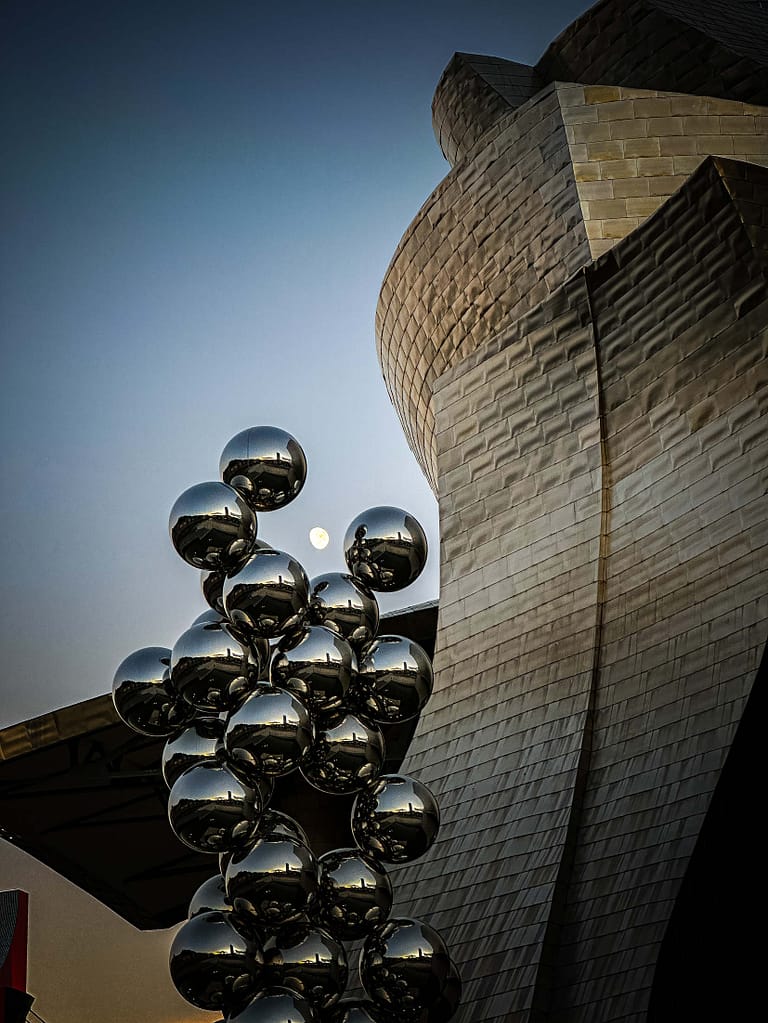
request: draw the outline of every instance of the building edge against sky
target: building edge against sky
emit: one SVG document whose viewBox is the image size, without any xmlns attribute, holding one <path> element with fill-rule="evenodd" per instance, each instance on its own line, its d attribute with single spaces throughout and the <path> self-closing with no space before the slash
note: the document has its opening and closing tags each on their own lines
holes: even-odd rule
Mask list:
<svg viewBox="0 0 768 1023">
<path fill-rule="evenodd" d="M 431 918 L 456 954 L 465 984 L 460 1021 L 664 1019 L 670 992 L 688 1007 L 739 999 L 733 973 L 706 973 L 712 957 L 700 959 L 695 986 L 665 934 L 692 948 L 699 917 L 685 901 L 692 877 L 730 884 L 707 860 L 700 837 L 722 821 L 714 792 L 728 782 L 742 790 L 751 780 L 724 772 L 765 647 L 768 612 L 768 430 L 766 426 L 768 311 L 768 14 L 761 5 L 671 0 L 602 0 L 562 34 L 534 69 L 479 55 L 456 54 L 439 83 L 433 107 L 436 136 L 453 167 L 408 227 L 387 271 L 377 310 L 377 345 L 384 378 L 409 442 L 440 502 L 441 572 L 435 694 L 403 764 L 438 793 L 445 822 L 432 853 L 397 882 L 400 912 Z"/>
<path fill-rule="evenodd" d="M 465 993 L 458 1021 L 644 1019 L 655 1011 L 665 962 L 685 978 L 664 935 L 691 942 L 692 919 L 685 885 L 703 876 L 700 835 L 725 820 L 716 795 L 727 777 L 766 640 L 766 474 L 768 454 L 765 408 L 768 278 L 768 17 L 760 4 L 661 0 L 602 0 L 563 33 L 534 68 L 478 55 L 456 54 L 438 84 L 433 105 L 436 138 L 453 167 L 408 228 L 384 279 L 377 317 L 377 343 L 386 383 L 414 452 L 438 495 L 442 541 L 435 694 L 402 766 L 436 790 L 445 822 L 431 854 L 395 879 L 399 912 L 426 917 L 441 930 L 461 966 Z M 177 1000 L 165 973 L 168 932 L 142 934 L 70 883 L 15 849 L 4 850 L 8 884 L 31 889 L 30 990 L 60 1023 L 81 1018 L 78 988 L 91 973 L 113 1001 L 114 1020 L 146 1019 L 143 997 L 170 1023 L 211 1017 Z M 35 947 L 73 981 L 70 991 L 47 979 Z M 45 903 L 65 921 L 65 951 Z M 82 764 L 75 762 L 60 784 L 73 790 Z"/>
</svg>

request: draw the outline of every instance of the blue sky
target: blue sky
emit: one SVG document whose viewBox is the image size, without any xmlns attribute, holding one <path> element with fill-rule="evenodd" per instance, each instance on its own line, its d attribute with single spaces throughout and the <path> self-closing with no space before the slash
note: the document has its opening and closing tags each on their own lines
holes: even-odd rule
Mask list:
<svg viewBox="0 0 768 1023">
<path fill-rule="evenodd" d="M 341 540 L 348 521 L 370 504 L 401 504 L 423 521 L 432 545 L 430 564 L 419 583 L 382 601 L 386 608 L 410 605 L 438 595 L 437 506 L 402 436 L 375 358 L 373 319 L 381 278 L 401 235 L 425 198 L 449 169 L 432 136 L 430 102 L 440 73 L 456 49 L 534 62 L 560 30 L 589 6 L 584 2 L 303 3 L 270 6 L 256 2 L 35 2 L 5 3 L 0 14 L 3 233 L 0 248 L 2 371 L 2 640 L 4 663 L 0 725 L 106 692 L 118 661 L 140 645 L 170 645 L 204 607 L 196 574 L 173 553 L 167 535 L 167 515 L 177 495 L 195 482 L 216 478 L 219 453 L 231 435 L 250 425 L 275 424 L 295 433 L 310 461 L 307 486 L 291 507 L 260 518 L 260 535 L 302 560 L 310 575 L 342 568 Z M 327 551 L 313 552 L 307 530 L 318 523 L 332 534 Z"/>
</svg>

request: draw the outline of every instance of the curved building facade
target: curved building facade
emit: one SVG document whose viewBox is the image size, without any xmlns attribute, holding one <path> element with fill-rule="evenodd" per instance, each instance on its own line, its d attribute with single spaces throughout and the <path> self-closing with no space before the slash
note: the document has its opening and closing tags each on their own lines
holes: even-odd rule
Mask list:
<svg viewBox="0 0 768 1023">
<path fill-rule="evenodd" d="M 433 108 L 436 136 L 453 167 L 409 226 L 386 273 L 377 314 L 377 344 L 384 377 L 407 436 L 440 501 L 441 587 L 433 699 L 415 734 L 404 768 L 435 788 L 445 823 L 430 855 L 395 880 L 402 908 L 437 925 L 461 964 L 465 994 L 459 1022 L 684 1019 L 685 1011 L 657 1013 L 666 938 L 702 858 L 702 836 L 722 800 L 715 799 L 758 676 L 768 628 L 768 25 L 763 5 L 634 0 L 603 0 L 561 35 L 535 68 L 463 53 L 454 56 L 438 86 Z"/>
</svg>

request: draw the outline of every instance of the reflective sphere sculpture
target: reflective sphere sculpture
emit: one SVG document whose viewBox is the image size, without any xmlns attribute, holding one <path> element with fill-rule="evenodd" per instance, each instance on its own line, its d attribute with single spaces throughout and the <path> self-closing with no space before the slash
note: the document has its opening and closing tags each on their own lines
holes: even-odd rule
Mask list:
<svg viewBox="0 0 768 1023">
<path fill-rule="evenodd" d="M 187 770 L 176 780 L 170 792 L 168 809 L 171 826 L 179 839 L 190 848 L 203 853 L 217 853 L 244 847 L 253 837 L 261 809 L 259 796 L 254 790 L 246 786 L 225 767 L 209 763 L 202 763 Z"/>
<path fill-rule="evenodd" d="M 391 911 L 393 899 L 393 892 L 391 882 L 383 867 L 374 859 L 356 849 L 338 849 L 320 856 L 320 902 L 316 914 L 319 921 L 333 936 L 342 941 L 352 941 L 366 937 L 385 923 Z"/>
<path fill-rule="evenodd" d="M 270 549 L 257 551 L 236 574 L 226 579 L 224 585 L 224 602 L 227 614 L 236 626 L 255 636 L 263 638 L 275 638 L 296 627 L 305 613 L 309 596 L 309 581 L 304 569 L 294 558 L 284 552 Z"/>
<path fill-rule="evenodd" d="M 228 442 L 220 458 L 220 473 L 223 480 L 240 491 L 253 509 L 257 511 L 271 511 L 287 504 L 299 494 L 306 480 L 307 466 L 305 454 L 297 440 L 284 430 L 270 426 L 261 426 L 247 429 L 238 434 Z"/>
<path fill-rule="evenodd" d="M 192 898 L 187 915 L 189 919 L 201 913 L 216 912 L 227 912 L 231 911 L 231 905 L 227 899 L 224 879 L 221 874 L 217 873 L 207 880 L 197 889 Z"/>
<path fill-rule="evenodd" d="M 201 572 L 201 588 L 203 596 L 212 611 L 216 612 L 220 617 L 224 617 L 223 591 L 224 575 L 223 571 L 210 570 Z"/>
<path fill-rule="evenodd" d="M 376 784 L 356 797 L 352 810 L 352 831 L 355 842 L 364 851 L 385 863 L 397 864 L 415 860 L 428 851 L 437 836 L 440 819 L 438 805 L 431 791 L 423 784 L 406 776 L 382 775 Z"/>
<path fill-rule="evenodd" d="M 258 773 L 274 776 L 284 775 L 297 768 L 308 752 L 313 739 L 313 730 L 309 714 L 305 706 L 288 692 L 260 683 L 255 692 L 229 717 L 225 734 L 225 746 L 229 758 Z"/>
<path fill-rule="evenodd" d="M 169 528 L 172 543 L 177 552 L 186 562 L 199 569 L 229 571 L 242 564 L 253 550 L 257 527 L 256 516 L 244 499 L 235 489 L 219 482 L 205 482 L 189 488 L 177 499 L 170 513 Z"/>
<path fill-rule="evenodd" d="M 295 819 L 282 812 L 269 809 L 263 814 L 259 823 L 257 834 L 259 838 L 274 836 L 287 838 L 309 847 L 309 841 L 304 830 Z"/>
<path fill-rule="evenodd" d="M 251 660 L 248 651 L 224 622 L 194 625 L 180 636 L 173 648 L 171 660 L 171 681 L 177 692 L 200 713 L 212 715 L 228 710 L 242 693 L 256 687 L 257 667 Z"/>
<path fill-rule="evenodd" d="M 210 608 L 205 611 L 201 612 L 192 622 L 190 627 L 198 625 L 211 624 L 226 624 L 226 620 L 225 615 L 217 612 L 211 608 Z"/>
<path fill-rule="evenodd" d="M 379 636 L 362 652 L 359 665 L 360 683 L 369 690 L 375 705 L 374 719 L 382 723 L 397 723 L 409 720 L 417 716 L 426 704 L 432 692 L 433 673 L 430 659 L 420 645 L 408 638 L 397 636 Z"/>
<path fill-rule="evenodd" d="M 112 691 L 113 701 L 116 711 L 125 724 L 140 734 L 157 737 L 168 736 L 181 727 L 192 717 L 192 710 L 179 699 L 170 683 L 171 650 L 164 647 L 147 647 L 136 651 L 123 660 L 115 672 Z"/>
<path fill-rule="evenodd" d="M 226 868 L 226 889 L 237 918 L 247 931 L 268 925 L 275 927 L 301 918 L 317 902 L 319 887 L 319 865 L 308 847 L 300 842 L 275 834 L 256 841 L 250 848 L 233 856 Z"/>
<path fill-rule="evenodd" d="M 340 999 L 346 987 L 348 976 L 347 956 L 342 945 L 329 934 L 323 931 L 310 928 L 291 929 L 286 927 L 279 935 L 269 938 L 264 945 L 265 975 L 270 983 L 293 990 L 304 998 L 317 1010 L 326 1010 Z"/>
<path fill-rule="evenodd" d="M 374 1002 L 365 999 L 361 1000 L 355 999 L 341 999 L 331 1010 L 327 1015 L 327 1023 L 382 1023 L 382 1018 Z"/>
<path fill-rule="evenodd" d="M 366 940 L 360 962 L 360 976 L 365 990 L 372 999 L 400 1019 L 418 1018 L 423 1011 L 436 1003 L 446 986 L 451 966 L 451 962 L 444 942 L 438 932 L 425 923 L 405 918 L 394 918 Z"/>
<path fill-rule="evenodd" d="M 327 628 L 320 626 L 312 626 L 283 639 L 273 654 L 270 666 L 271 682 L 299 696 L 311 712 L 321 715 L 339 711 L 356 667 L 356 659 L 351 647 L 341 636 Z"/>
<path fill-rule="evenodd" d="M 178 735 L 169 739 L 166 743 L 162 755 L 162 774 L 169 789 L 181 775 L 189 768 L 203 762 L 219 763 L 219 753 L 223 751 L 224 722 L 218 717 L 197 718 Z"/>
<path fill-rule="evenodd" d="M 426 536 L 421 526 L 415 518 L 403 510 L 388 506 L 380 506 L 367 510 L 356 517 L 347 529 L 344 540 L 344 551 L 347 564 L 351 573 L 374 590 L 387 592 L 399 590 L 411 584 L 420 574 L 426 563 L 428 550 Z"/>
<path fill-rule="evenodd" d="M 260 992 L 245 1008 L 236 1015 L 229 1017 L 227 1023 L 320 1023 L 320 1018 L 306 1000 L 288 989 L 269 987 Z"/>
<path fill-rule="evenodd" d="M 263 959 L 260 948 L 248 943 L 232 926 L 229 913 L 210 912 L 196 915 L 181 927 L 174 938 L 170 952 L 170 971 L 173 982 L 182 997 L 195 1006 L 206 1010 L 226 1009 L 241 1004 L 255 993 L 256 978 L 260 972 Z"/>
<path fill-rule="evenodd" d="M 378 629 L 380 616 L 378 604 L 374 595 L 361 581 L 346 573 L 326 573 L 313 578 L 310 585 L 311 589 L 307 621 L 312 624 L 322 625 L 340 634 L 356 650 L 373 640 Z"/>
<path fill-rule="evenodd" d="M 378 777 L 383 767 L 385 756 L 384 740 L 381 731 L 373 725 L 369 725 L 349 713 L 337 724 L 320 731 L 305 761 L 301 767 L 301 772 L 308 782 L 321 791 L 333 794 L 349 794 L 363 789 Z"/>
</svg>

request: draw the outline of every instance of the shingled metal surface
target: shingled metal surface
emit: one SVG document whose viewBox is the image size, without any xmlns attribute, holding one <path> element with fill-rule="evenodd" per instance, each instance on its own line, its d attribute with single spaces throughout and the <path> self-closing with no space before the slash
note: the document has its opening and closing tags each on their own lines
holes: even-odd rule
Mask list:
<svg viewBox="0 0 768 1023">
<path fill-rule="evenodd" d="M 768 631 L 768 284 L 765 243 L 768 220 L 768 170 L 710 157 L 654 216 L 547 300 L 440 377 L 436 384 L 438 475 L 442 534 L 441 593 L 435 693 L 402 768 L 435 788 L 445 817 L 438 841 L 426 858 L 394 874 L 399 911 L 428 919 L 443 932 L 461 967 L 466 997 L 457 1022 L 644 1020 L 662 937 L 760 660 Z"/>
</svg>

